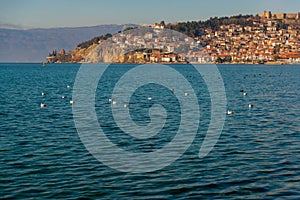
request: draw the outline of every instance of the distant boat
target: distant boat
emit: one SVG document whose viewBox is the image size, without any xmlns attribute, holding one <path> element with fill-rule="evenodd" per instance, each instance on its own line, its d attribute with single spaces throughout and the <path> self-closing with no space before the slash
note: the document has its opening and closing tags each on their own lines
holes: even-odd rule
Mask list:
<svg viewBox="0 0 300 200">
<path fill-rule="evenodd" d="M 45 62 L 42 62 L 42 66 L 45 67 L 46 66 Z"/>
</svg>

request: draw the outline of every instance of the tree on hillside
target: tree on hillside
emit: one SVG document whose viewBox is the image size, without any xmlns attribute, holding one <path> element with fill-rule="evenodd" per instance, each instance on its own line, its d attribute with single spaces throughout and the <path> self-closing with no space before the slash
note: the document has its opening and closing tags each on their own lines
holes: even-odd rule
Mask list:
<svg viewBox="0 0 300 200">
<path fill-rule="evenodd" d="M 107 40 L 108 38 L 112 37 L 112 34 L 108 33 L 108 34 L 100 36 L 95 37 L 90 40 L 84 42 L 77 45 L 77 47 L 83 48 L 87 48 L 92 45 L 94 44 L 98 44 L 99 42 L 99 41 L 103 40 Z"/>
</svg>

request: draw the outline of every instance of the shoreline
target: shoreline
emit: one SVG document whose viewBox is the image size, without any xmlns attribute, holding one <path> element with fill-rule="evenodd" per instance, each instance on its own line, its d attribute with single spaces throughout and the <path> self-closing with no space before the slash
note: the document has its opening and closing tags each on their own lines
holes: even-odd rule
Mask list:
<svg viewBox="0 0 300 200">
<path fill-rule="evenodd" d="M 139 65 L 150 64 L 157 65 L 161 64 L 166 65 L 248 65 L 259 66 L 257 65 L 264 66 L 268 66 L 275 65 L 273 66 L 288 65 L 300 65 L 300 63 L 266 63 L 262 64 L 258 63 L 192 63 L 194 62 L 188 63 L 168 63 L 164 62 L 160 63 L 96 63 L 78 62 L 60 62 L 56 63 L 44 63 L 47 65 L 58 64 L 56 65 L 63 64 L 79 64 L 77 65 L 86 64 L 118 64 L 123 65 L 127 64 Z M 41 64 L 42 66 L 41 62 L 0 62 L 0 64 Z"/>
</svg>

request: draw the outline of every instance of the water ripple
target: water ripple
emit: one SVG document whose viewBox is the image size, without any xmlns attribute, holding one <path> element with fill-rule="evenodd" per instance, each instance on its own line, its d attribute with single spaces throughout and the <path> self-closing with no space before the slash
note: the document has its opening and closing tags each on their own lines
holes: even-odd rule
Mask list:
<svg viewBox="0 0 300 200">
<path fill-rule="evenodd" d="M 79 65 L 68 64 L 52 65 L 43 68 L 38 64 L 0 64 L 0 169 L 0 196 L 4 199 L 77 199 L 81 198 L 94 199 L 194 199 L 261 198 L 265 199 L 282 198 L 300 199 L 300 175 L 299 171 L 300 161 L 300 98 L 299 94 L 300 84 L 299 78 L 300 72 L 299 66 L 219 66 L 225 84 L 228 101 L 228 108 L 235 111 L 235 115 L 227 116 L 223 132 L 216 146 L 208 156 L 202 159 L 198 159 L 198 152 L 210 119 L 209 106 L 209 96 L 205 91 L 205 87 L 197 89 L 196 93 L 200 95 L 199 101 L 203 118 L 196 139 L 184 155 L 174 163 L 156 172 L 140 174 L 131 174 L 115 171 L 97 161 L 84 147 L 76 131 L 73 120 L 72 109 L 69 103 L 73 91 L 65 87 L 73 84 Z M 104 92 L 113 86 L 112 82 L 132 66 L 126 65 L 112 67 L 107 82 L 101 82 L 97 92 L 96 111 L 99 118 L 103 117 L 105 121 L 101 126 L 112 140 L 121 148 L 130 151 L 140 151 L 149 152 L 162 147 L 173 138 L 179 124 L 175 110 L 170 109 L 168 118 L 173 126 L 167 126 L 164 134 L 153 137 L 147 141 L 134 140 L 123 133 L 115 124 L 108 109 L 109 92 Z M 147 116 L 147 102 L 134 101 L 132 105 L 141 114 Z M 197 81 L 194 73 L 187 67 L 178 65 L 174 67 L 192 80 Z M 136 114 L 135 118 L 143 124 L 147 123 L 147 119 Z M 242 88 L 249 93 L 246 97 L 239 92 Z M 43 102 L 47 103 L 47 107 L 42 109 L 38 106 Z M 255 104 L 252 109 L 247 108 L 248 103 Z M 138 93 L 138 98 L 143 98 L 143 93 Z M 41 92 L 46 92 L 46 96 L 41 96 Z M 60 99 L 63 94 L 68 99 Z"/>
</svg>

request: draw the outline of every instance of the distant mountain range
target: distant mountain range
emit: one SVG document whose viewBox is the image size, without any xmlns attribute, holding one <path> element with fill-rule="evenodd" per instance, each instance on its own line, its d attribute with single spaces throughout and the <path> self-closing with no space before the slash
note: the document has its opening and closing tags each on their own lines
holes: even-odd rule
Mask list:
<svg viewBox="0 0 300 200">
<path fill-rule="evenodd" d="M 102 25 L 87 27 L 61 28 L 42 28 L 22 30 L 20 29 L 10 29 L 0 28 L 0 62 L 42 62 L 47 54 L 55 49 L 59 51 L 59 50 L 63 48 L 67 51 L 72 49 L 77 46 L 80 42 L 88 40 L 96 36 L 99 36 L 108 33 L 116 33 L 124 29 L 124 28 L 137 26 L 133 24 L 126 24 L 118 25 L 112 24 L 110 25 Z"/>
</svg>

